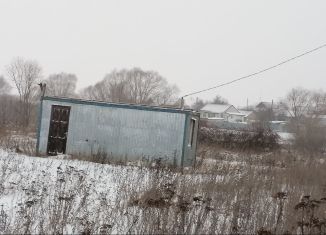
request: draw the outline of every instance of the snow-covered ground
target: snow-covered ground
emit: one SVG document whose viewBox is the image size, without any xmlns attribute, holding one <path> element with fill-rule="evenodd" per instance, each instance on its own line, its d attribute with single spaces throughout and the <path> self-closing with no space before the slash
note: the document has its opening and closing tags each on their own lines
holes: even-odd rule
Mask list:
<svg viewBox="0 0 326 235">
<path fill-rule="evenodd" d="M 77 233 L 79 229 L 84 227 L 83 222 L 95 223 L 95 221 L 88 221 L 88 218 L 97 210 L 105 210 L 106 207 L 114 207 L 124 199 L 124 192 L 131 192 L 134 190 L 142 190 L 142 187 L 146 187 L 146 180 L 150 171 L 145 168 L 126 166 L 117 166 L 96 164 L 83 161 L 48 158 L 30 157 L 6 151 L 0 149 L 0 205 L 3 205 L 3 210 L 7 216 L 6 227 L 7 231 L 21 233 L 28 229 L 32 232 L 42 232 L 42 225 L 45 233 L 56 229 L 48 223 L 58 222 L 67 224 L 62 232 L 67 233 Z M 102 216 L 96 221 L 98 225 L 105 224 L 114 224 L 118 225 L 120 221 L 114 221 L 114 217 L 109 219 L 113 221 L 100 221 L 104 218 Z M 56 213 L 64 213 L 65 208 L 67 215 L 72 213 L 76 219 L 64 218 L 64 215 L 56 215 Z M 27 219 L 32 224 L 29 228 L 20 221 Z M 98 211 L 98 216 L 106 212 Z M 123 232 L 123 230 L 115 230 L 118 232 Z M 77 223 L 79 219 L 81 224 Z M 96 218 L 89 218 L 91 220 Z"/>
<path fill-rule="evenodd" d="M 297 222 L 293 220 L 294 206 L 302 195 L 309 194 L 313 189 L 315 197 L 321 197 L 323 192 L 319 185 L 326 176 L 324 172 L 325 162 L 319 162 L 315 165 L 309 162 L 310 173 L 302 161 L 291 161 L 292 156 L 279 152 L 260 155 L 230 152 L 212 148 L 201 148 L 199 155 L 203 157 L 202 166 L 182 171 L 165 168 L 137 166 L 100 164 L 76 160 L 70 160 L 65 156 L 50 158 L 31 157 L 0 149 L 0 233 L 102 233 L 106 234 L 115 233 L 123 234 L 130 233 L 210 233 L 254 233 L 262 227 L 271 229 L 275 226 L 280 202 L 271 197 L 277 192 L 286 192 L 288 196 L 284 206 L 284 217 L 278 226 L 286 228 Z"/>
<path fill-rule="evenodd" d="M 188 181 L 198 184 L 212 178 L 203 174 L 183 174 L 179 171 L 164 170 L 156 168 L 152 168 L 135 166 L 98 164 L 85 161 L 73 160 L 67 160 L 67 156 L 60 156 L 53 158 L 32 157 L 0 149 L 0 206 L 0 232 L 5 233 L 79 233 L 87 231 L 94 233 L 104 232 L 123 233 L 135 231 L 152 231 L 151 228 L 143 228 L 138 223 L 136 230 L 132 230 L 133 225 L 138 221 L 140 216 L 147 216 L 141 206 L 130 206 L 131 199 L 136 199 L 148 189 L 173 184 L 182 184 Z M 214 175 L 214 181 L 222 181 L 226 178 Z M 173 200 L 179 201 L 176 195 Z"/>
<path fill-rule="evenodd" d="M 279 134 L 280 139 L 280 143 L 283 144 L 291 144 L 293 142 L 294 138 L 294 137 L 293 133 L 285 132 L 277 132 L 278 136 Z"/>
<path fill-rule="evenodd" d="M 153 232 L 158 228 L 144 227 L 143 222 L 152 220 L 157 214 L 161 201 L 154 201 L 161 198 L 157 196 L 155 190 L 163 188 L 164 193 L 171 191 L 171 187 L 176 191 L 181 190 L 169 199 L 164 198 L 164 202 L 173 203 L 173 205 L 167 204 L 174 212 L 185 206 L 191 208 L 192 214 L 183 215 L 191 217 L 199 216 L 204 204 L 198 207 L 198 202 L 192 199 L 191 194 L 195 197 L 202 189 L 200 185 L 212 182 L 223 182 L 229 178 L 228 174 L 224 175 L 200 173 L 193 172 L 189 173 L 176 170 L 135 166 L 98 164 L 85 161 L 73 160 L 67 160 L 67 156 L 60 156 L 53 158 L 32 157 L 0 149 L 0 206 L 0 233 L 79 233 L 87 231 L 94 233 L 102 232 L 106 233 Z M 155 192 L 149 195 L 148 198 L 138 203 L 140 197 L 147 189 Z M 195 225 L 191 222 L 188 227 L 188 231 L 196 231 Z M 185 202 L 185 190 L 191 192 L 186 198 L 191 204 Z M 131 205 L 132 200 L 137 201 L 137 205 Z M 171 231 L 184 231 L 175 228 Z M 143 209 L 145 203 L 149 209 Z M 181 216 L 176 211 L 175 217 Z M 175 223 L 168 215 L 170 222 Z M 223 224 L 230 219 L 225 218 Z M 153 222 L 148 222 L 148 226 L 153 224 Z M 217 212 L 222 219 L 221 212 Z M 194 188 L 195 184 L 199 188 Z M 224 210 L 222 206 L 219 210 Z M 147 213 L 151 211 L 152 215 Z"/>
</svg>

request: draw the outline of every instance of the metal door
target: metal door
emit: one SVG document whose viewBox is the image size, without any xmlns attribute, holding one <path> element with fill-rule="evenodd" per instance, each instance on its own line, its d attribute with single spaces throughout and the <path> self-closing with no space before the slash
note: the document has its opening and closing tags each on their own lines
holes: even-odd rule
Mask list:
<svg viewBox="0 0 326 235">
<path fill-rule="evenodd" d="M 52 105 L 50 124 L 49 131 L 47 150 L 48 155 L 66 154 L 66 147 L 68 131 L 69 122 L 70 108 L 71 107 L 67 106 Z"/>
</svg>

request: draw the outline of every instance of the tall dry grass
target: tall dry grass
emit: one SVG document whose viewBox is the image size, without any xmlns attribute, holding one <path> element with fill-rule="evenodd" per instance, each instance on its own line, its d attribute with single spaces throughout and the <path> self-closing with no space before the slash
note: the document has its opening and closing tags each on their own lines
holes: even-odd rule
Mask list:
<svg viewBox="0 0 326 235">
<path fill-rule="evenodd" d="M 159 163 L 147 165 L 132 166 L 120 165 L 107 165 L 102 155 L 95 158 L 99 164 L 78 161 L 60 160 L 60 166 L 54 165 L 51 159 L 39 165 L 35 164 L 27 169 L 25 164 L 18 155 L 11 153 L 0 161 L 0 200 L 11 195 L 16 198 L 12 204 L 6 205 L 0 212 L 0 228 L 2 233 L 82 233 L 86 234 L 99 233 L 106 234 L 115 233 L 178 234 L 294 234 L 298 233 L 311 234 L 325 234 L 326 163 L 325 156 L 318 154 L 309 155 L 296 152 L 290 149 L 281 149 L 271 152 L 242 151 L 236 152 L 212 145 L 200 144 L 198 151 L 198 159 L 195 167 L 182 170 L 165 166 Z M 29 180 L 23 180 L 28 175 L 36 175 Z M 44 167 L 43 171 L 38 171 L 38 167 Z"/>
</svg>

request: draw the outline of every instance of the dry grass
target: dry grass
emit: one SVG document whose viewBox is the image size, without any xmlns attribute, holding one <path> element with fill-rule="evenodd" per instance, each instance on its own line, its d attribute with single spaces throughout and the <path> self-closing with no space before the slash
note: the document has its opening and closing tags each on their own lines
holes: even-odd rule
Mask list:
<svg viewBox="0 0 326 235">
<path fill-rule="evenodd" d="M 15 135 L 8 131 L 3 131 L 2 134 L 0 129 L 0 145 L 2 148 L 10 150 L 19 153 L 25 154 L 31 156 L 35 155 L 36 153 L 36 141 L 34 137 L 35 136 L 28 136 L 19 134 Z"/>
<path fill-rule="evenodd" d="M 0 199 L 20 189 L 20 203 L 9 206 L 21 208 L 8 219 L 1 232 L 8 233 L 107 233 L 186 234 L 275 234 L 304 232 L 305 234 L 324 233 L 326 186 L 326 156 L 316 154 L 308 156 L 289 149 L 281 149 L 271 152 L 263 152 L 249 151 L 235 152 L 211 145 L 201 144 L 198 149 L 198 160 L 195 168 L 181 170 L 164 166 L 158 162 L 149 165 L 143 164 L 136 166 L 114 165 L 102 155 L 94 156 L 93 161 L 101 164 L 82 162 L 79 163 L 94 170 L 81 171 L 77 161 L 61 160 L 60 167 L 56 169 L 56 174 L 51 176 L 46 170 L 25 186 L 23 190 L 14 185 L 9 187 L 11 180 L 16 175 L 23 177 L 23 163 L 13 156 L 1 161 Z M 100 193 L 102 187 L 110 187 L 101 177 L 112 178 L 116 188 L 109 193 L 105 190 Z M 3 212 L 9 216 L 10 212 L 7 208 Z M 30 174 L 37 171 L 36 167 Z"/>
</svg>

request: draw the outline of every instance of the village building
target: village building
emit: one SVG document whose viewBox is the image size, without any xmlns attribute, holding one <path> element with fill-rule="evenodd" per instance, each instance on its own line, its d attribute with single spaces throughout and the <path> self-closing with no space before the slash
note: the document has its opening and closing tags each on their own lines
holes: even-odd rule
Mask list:
<svg viewBox="0 0 326 235">
<path fill-rule="evenodd" d="M 100 102 L 87 100 L 53 97 L 44 96 L 41 100 L 37 149 L 39 154 L 44 155 L 50 155 L 65 154 L 89 156 L 100 153 L 116 159 L 130 161 L 142 159 L 149 160 L 160 159 L 164 162 L 178 166 L 191 166 L 194 164 L 196 151 L 199 114 L 191 110 L 157 107 L 140 105 Z"/>
<path fill-rule="evenodd" d="M 260 102 L 260 103 L 256 105 L 255 109 L 256 117 L 257 119 L 262 120 L 260 119 L 271 121 L 283 121 L 285 122 L 290 120 L 292 116 L 292 112 L 290 110 L 286 110 L 284 106 L 279 103 L 269 102 Z"/>
<path fill-rule="evenodd" d="M 258 119 L 257 118 L 254 111 L 248 110 L 240 110 L 239 108 L 239 112 L 245 115 L 243 117 L 243 122 L 249 123 L 254 122 Z"/>
<path fill-rule="evenodd" d="M 247 115 L 247 114 L 241 112 L 236 108 L 232 105 L 228 104 L 227 105 L 215 104 L 206 104 L 200 111 L 200 117 L 203 119 L 213 120 L 217 121 L 238 122 L 244 122 Z"/>
<path fill-rule="evenodd" d="M 274 103 L 275 102 L 261 102 L 257 104 L 255 108 L 256 111 L 261 111 L 274 110 L 276 107 Z"/>
</svg>

